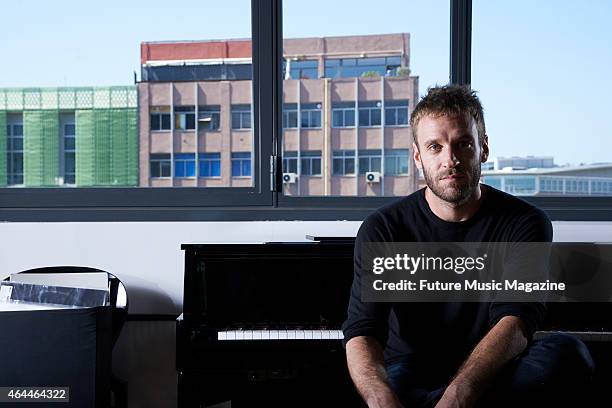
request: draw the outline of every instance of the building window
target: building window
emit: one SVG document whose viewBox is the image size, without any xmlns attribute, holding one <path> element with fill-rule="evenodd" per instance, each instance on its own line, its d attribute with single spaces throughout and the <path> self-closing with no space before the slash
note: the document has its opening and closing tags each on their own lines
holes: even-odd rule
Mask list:
<svg viewBox="0 0 612 408">
<path fill-rule="evenodd" d="M 21 123 L 8 123 L 7 128 L 7 185 L 23 185 L 24 181 L 23 160 L 23 124 Z"/>
<path fill-rule="evenodd" d="M 540 180 L 540 189 L 542 192 L 553 193 L 558 193 L 563 194 L 563 179 L 557 178 L 549 178 L 541 177 Z"/>
<path fill-rule="evenodd" d="M 343 150 L 339 151 L 334 151 L 332 155 L 333 167 L 333 175 L 351 175 L 355 174 L 355 152 L 352 150 Z"/>
<path fill-rule="evenodd" d="M 251 105 L 232 105 L 231 109 L 232 121 L 232 129 L 251 129 Z"/>
<path fill-rule="evenodd" d="M 195 106 L 178 106 L 174 108 L 175 126 L 175 130 L 195 130 Z"/>
<path fill-rule="evenodd" d="M 408 125 L 408 100 L 396 100 L 394 101 L 385 101 L 385 126 L 403 126 Z"/>
<path fill-rule="evenodd" d="M 209 130 L 207 131 L 218 130 L 220 127 L 220 108 L 219 104 L 214 106 L 199 106 L 198 111 L 198 126 L 199 130 Z"/>
<path fill-rule="evenodd" d="M 283 129 L 297 128 L 298 120 L 298 115 L 297 104 L 284 104 L 283 109 Z"/>
<path fill-rule="evenodd" d="M 531 176 L 527 177 L 505 177 L 505 183 L 504 190 L 509 193 L 514 194 L 534 194 L 536 191 L 535 184 L 535 176 Z"/>
<path fill-rule="evenodd" d="M 357 77 L 364 76 L 364 74 L 374 73 L 380 76 L 396 76 L 398 69 L 401 65 L 401 56 L 392 56 L 388 57 L 360 58 L 325 59 L 325 77 L 330 78 Z"/>
<path fill-rule="evenodd" d="M 501 177 L 497 176 L 487 176 L 483 179 L 483 183 L 484 183 L 490 186 L 499 190 L 503 190 Z"/>
<path fill-rule="evenodd" d="M 392 150 L 385 150 L 385 174 L 390 175 L 407 175 L 409 172 L 409 155 L 410 153 L 408 149 L 394 149 Z"/>
<path fill-rule="evenodd" d="M 174 159 L 174 176 L 177 178 L 188 178 L 195 177 L 195 164 L 196 162 L 195 157 L 195 153 L 181 153 L 179 154 L 175 154 Z"/>
<path fill-rule="evenodd" d="M 297 156 L 297 152 L 295 151 L 285 151 L 283 155 L 283 173 L 298 173 L 297 165 L 298 161 Z"/>
<path fill-rule="evenodd" d="M 150 159 L 150 178 L 171 178 L 171 154 L 151 154 Z"/>
<path fill-rule="evenodd" d="M 565 184 L 566 182 L 566 193 L 571 194 L 588 194 L 588 180 L 566 179 Z"/>
<path fill-rule="evenodd" d="M 232 172 L 232 177 L 246 177 L 251 176 L 251 152 L 233 152 L 231 156 Z"/>
<path fill-rule="evenodd" d="M 215 153 L 199 153 L 199 177 L 221 177 L 221 156 L 219 152 Z"/>
<path fill-rule="evenodd" d="M 379 101 L 370 102 L 369 100 L 365 102 L 359 102 L 359 127 L 366 127 L 381 126 L 381 102 Z"/>
<path fill-rule="evenodd" d="M 315 103 L 311 104 L 301 104 L 301 128 L 321 128 L 321 103 Z"/>
<path fill-rule="evenodd" d="M 64 163 L 64 175 L 63 173 L 64 184 L 69 184 L 73 185 L 76 184 L 75 160 L 76 146 L 76 129 L 74 123 L 65 123 L 63 126 L 63 141 Z"/>
<path fill-rule="evenodd" d="M 355 123 L 355 106 L 354 102 L 344 102 L 340 103 L 332 103 L 332 126 L 336 128 L 349 127 L 354 127 Z"/>
<path fill-rule="evenodd" d="M 300 174 L 310 176 L 321 175 L 321 151 L 305 151 L 300 153 L 301 166 L 301 170 Z"/>
<path fill-rule="evenodd" d="M 359 174 L 364 174 L 367 172 L 381 172 L 381 164 L 382 160 L 381 155 L 381 150 L 359 150 Z"/>
<path fill-rule="evenodd" d="M 162 131 L 171 130 L 171 120 L 170 107 L 150 107 L 150 131 Z"/>
<path fill-rule="evenodd" d="M 287 79 L 318 79 L 318 60 L 286 60 L 285 63 L 285 70 L 288 66 L 289 74 L 289 78 L 285 77 Z"/>
</svg>

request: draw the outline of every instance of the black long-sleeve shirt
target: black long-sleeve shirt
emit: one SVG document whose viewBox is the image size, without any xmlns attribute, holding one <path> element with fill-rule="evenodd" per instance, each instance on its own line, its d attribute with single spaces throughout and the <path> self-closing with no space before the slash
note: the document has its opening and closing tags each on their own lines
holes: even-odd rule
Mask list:
<svg viewBox="0 0 612 408">
<path fill-rule="evenodd" d="M 361 244 L 365 242 L 552 242 L 552 224 L 542 211 L 522 200 L 483 184 L 483 202 L 474 216 L 463 222 L 447 222 L 437 217 L 430 208 L 425 198 L 425 188 L 374 212 L 361 225 L 356 239 L 354 257 L 354 279 L 351 291 L 347 319 L 343 325 L 344 343 L 356 336 L 372 336 L 385 348 L 385 359 L 387 364 L 403 361 L 418 367 L 436 367 L 436 373 L 443 375 L 452 375 L 473 348 L 502 317 L 512 315 L 520 317 L 525 324 L 529 339 L 543 319 L 545 309 L 542 303 L 405 303 L 361 302 L 361 277 L 365 270 L 361 260 L 362 254 Z"/>
</svg>

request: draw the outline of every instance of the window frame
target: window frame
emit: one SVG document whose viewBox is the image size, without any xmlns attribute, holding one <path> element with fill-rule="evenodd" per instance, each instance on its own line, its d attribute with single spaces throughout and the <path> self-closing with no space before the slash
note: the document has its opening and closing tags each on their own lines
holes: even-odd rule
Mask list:
<svg viewBox="0 0 612 408">
<path fill-rule="evenodd" d="M 362 220 L 376 208 L 399 197 L 292 197 L 283 195 L 281 166 L 282 160 L 281 138 L 282 132 L 282 0 L 251 0 L 253 73 L 252 127 L 253 137 L 253 187 L 208 188 L 204 187 L 154 188 L 0 188 L 0 221 L 50 222 L 81 221 L 181 221 L 234 220 L 238 221 L 271 220 Z M 471 72 L 471 50 L 472 0 L 449 0 L 450 16 L 450 41 L 449 58 L 451 83 L 469 84 Z M 612 197 L 522 197 L 527 201 L 539 206 L 554 220 L 612 221 Z"/>
</svg>

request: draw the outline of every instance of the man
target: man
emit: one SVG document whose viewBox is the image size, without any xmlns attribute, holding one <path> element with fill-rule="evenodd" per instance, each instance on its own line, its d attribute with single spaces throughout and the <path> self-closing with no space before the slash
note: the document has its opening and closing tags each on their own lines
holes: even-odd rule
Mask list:
<svg viewBox="0 0 612 408">
<path fill-rule="evenodd" d="M 543 212 L 522 200 L 479 183 L 481 163 L 487 162 L 489 151 L 482 106 L 475 93 L 464 87 L 451 85 L 431 89 L 415 108 L 411 118 L 414 161 L 423 172 L 427 187 L 377 211 L 365 220 L 358 233 L 355 249 L 355 273 L 347 319 L 343 327 L 349 371 L 358 391 L 370 407 L 406 407 L 539 406 L 567 403 L 580 394 L 592 375 L 593 363 L 586 347 L 577 339 L 568 335 L 554 335 L 533 343 L 532 335 L 543 319 L 544 307 L 541 303 L 371 303 L 361 301 L 361 278 L 365 270 L 362 260 L 362 243 L 367 242 L 548 242 L 552 241 L 552 223 Z"/>
</svg>

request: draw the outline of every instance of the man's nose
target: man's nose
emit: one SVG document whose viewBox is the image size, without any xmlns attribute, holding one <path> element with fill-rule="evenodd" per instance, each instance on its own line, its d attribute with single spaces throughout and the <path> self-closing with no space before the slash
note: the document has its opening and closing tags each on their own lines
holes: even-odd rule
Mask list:
<svg viewBox="0 0 612 408">
<path fill-rule="evenodd" d="M 445 153 L 445 157 L 444 157 L 442 165 L 446 168 L 452 168 L 456 167 L 459 163 L 459 160 L 453 149 L 447 149 Z"/>
</svg>

